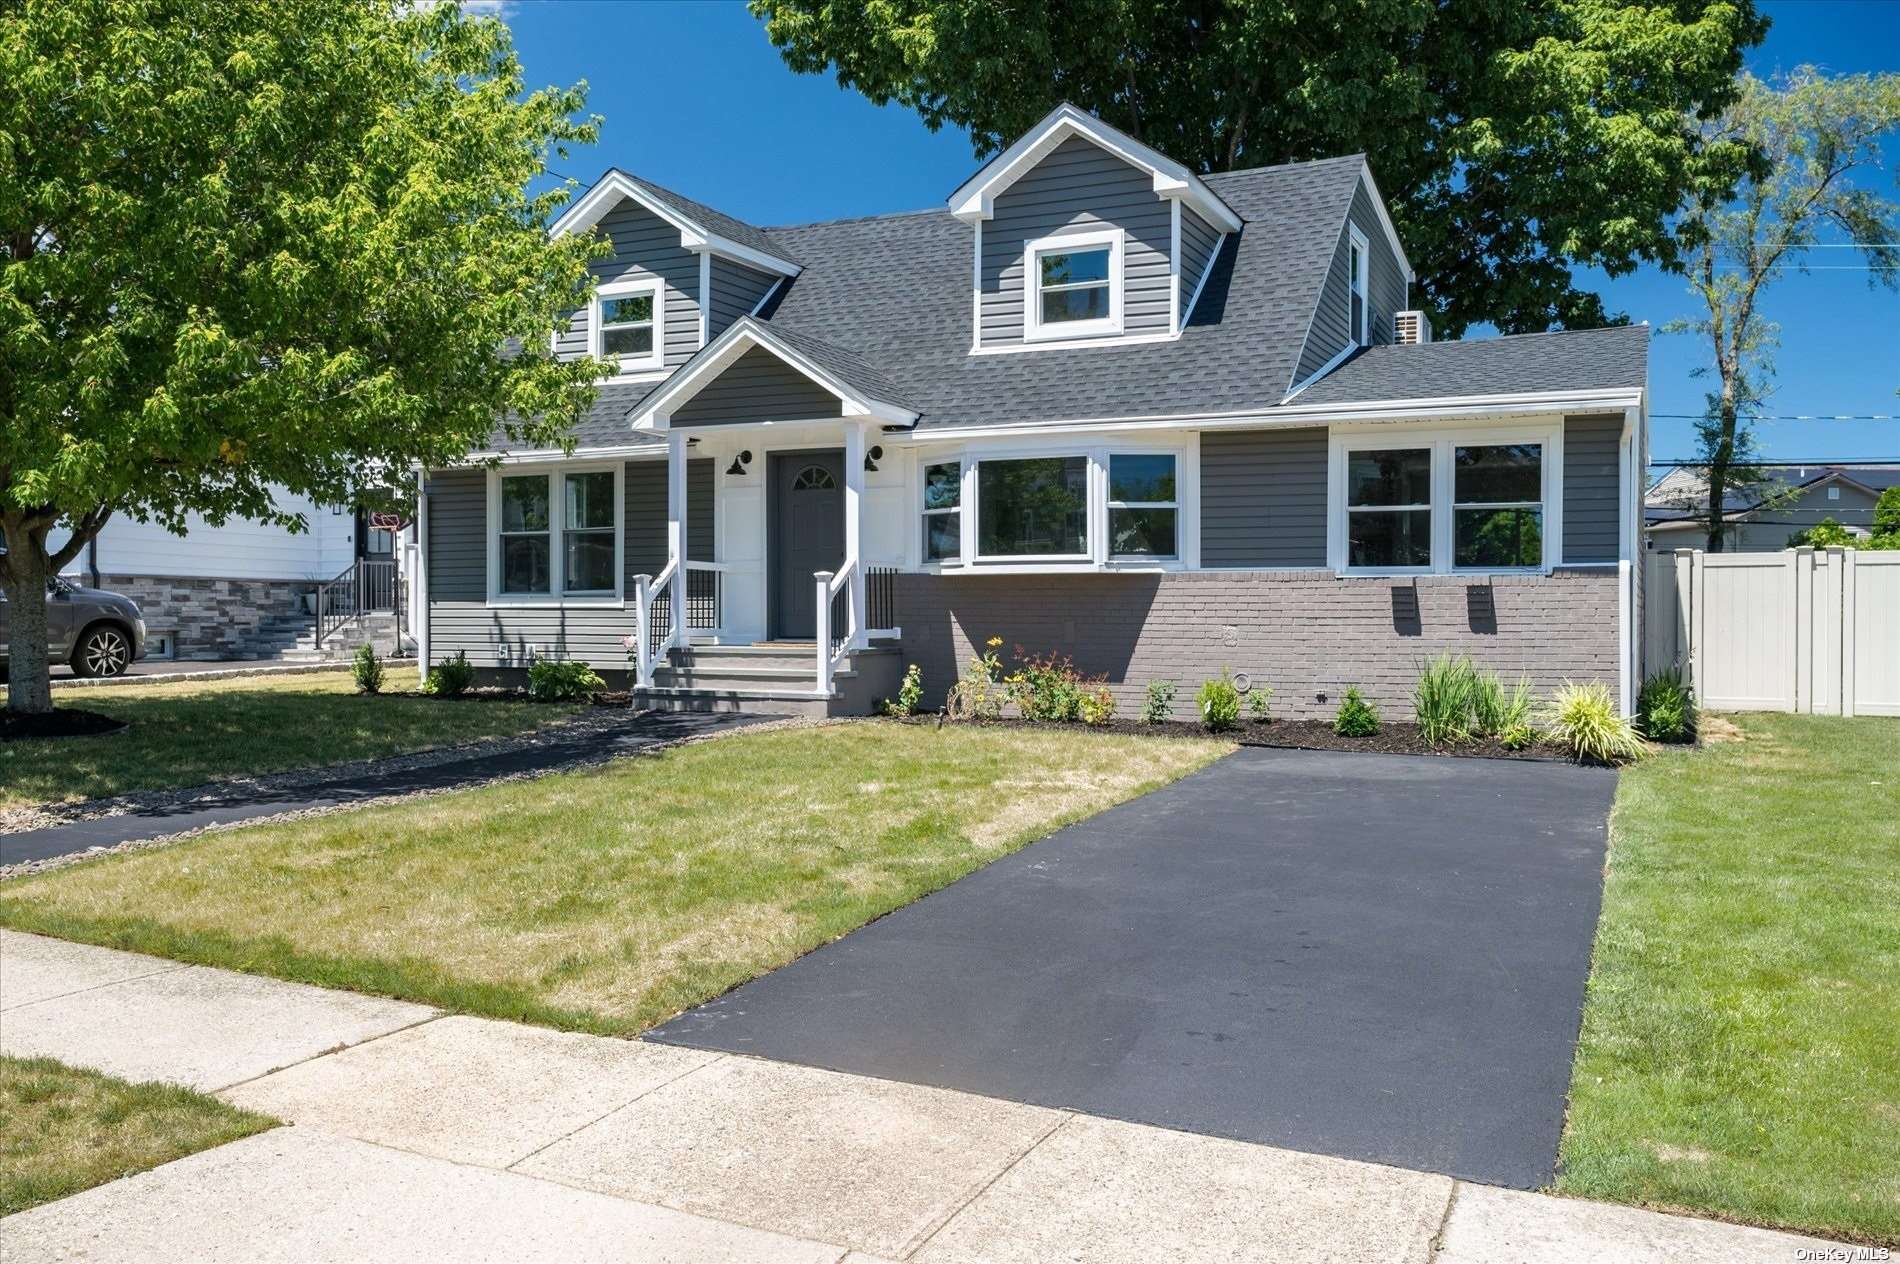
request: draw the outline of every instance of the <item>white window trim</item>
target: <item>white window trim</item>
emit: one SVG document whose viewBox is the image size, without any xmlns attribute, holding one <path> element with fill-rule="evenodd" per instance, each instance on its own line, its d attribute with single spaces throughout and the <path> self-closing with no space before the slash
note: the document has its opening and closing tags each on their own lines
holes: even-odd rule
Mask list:
<svg viewBox="0 0 1900 1264">
<path fill-rule="evenodd" d="M 1124 254 L 1125 233 L 1119 227 L 1086 232 L 1061 234 L 1030 240 L 1025 244 L 1023 261 L 1024 315 L 1024 342 L 1051 342 L 1120 335 L 1123 330 Z M 1039 254 L 1090 249 L 1107 245 L 1110 252 L 1108 273 L 1109 315 L 1105 318 L 1082 321 L 1067 321 L 1046 325 L 1042 322 L 1040 272 L 1037 263 Z"/>
<path fill-rule="evenodd" d="M 917 526 L 918 538 L 917 547 L 920 560 L 931 565 L 958 565 L 965 555 L 961 516 L 958 522 L 958 554 L 956 558 L 933 559 L 924 556 L 925 520 L 932 517 L 941 517 L 963 513 L 963 493 L 966 487 L 963 481 L 964 465 L 963 458 L 959 456 L 923 459 L 918 466 L 917 493 L 918 503 Z M 926 471 L 933 466 L 953 464 L 959 467 L 958 502 L 955 507 L 928 508 L 923 499 Z"/>
<path fill-rule="evenodd" d="M 1356 270 L 1351 267 L 1351 252 L 1348 257 L 1349 269 L 1347 304 L 1347 321 L 1349 328 L 1349 344 L 1354 347 L 1370 346 L 1371 307 L 1369 289 L 1370 256 L 1368 239 L 1355 224 L 1348 224 L 1351 245 L 1356 248 L 1359 265 Z M 1360 299 L 1360 317 L 1357 328 L 1352 328 L 1351 309 L 1354 295 Z"/>
<path fill-rule="evenodd" d="M 1198 450 L 1193 435 L 1182 435 L 1179 442 L 1149 445 L 1128 442 L 1106 443 L 1098 436 L 1087 442 L 1010 442 L 915 452 L 910 478 L 911 543 L 905 554 L 911 569 L 925 573 L 954 575 L 1110 571 L 1181 571 L 1194 569 L 1198 559 Z M 1084 457 L 1087 461 L 1086 552 L 1079 554 L 1045 555 L 977 555 L 979 514 L 978 466 L 984 461 L 1022 460 L 1053 457 Z M 1169 455 L 1176 461 L 1176 556 L 1108 555 L 1108 462 L 1110 455 Z M 922 557 L 922 480 L 925 466 L 958 462 L 962 469 L 960 558 L 933 562 Z"/>
<path fill-rule="evenodd" d="M 657 278 L 609 282 L 599 285 L 590 299 L 588 325 L 588 343 L 590 355 L 597 359 L 605 358 L 601 300 L 605 298 L 619 299 L 647 294 L 652 296 L 653 352 L 645 357 L 621 359 L 612 378 L 619 379 L 663 369 L 665 353 L 665 285 Z"/>
<path fill-rule="evenodd" d="M 1329 445 L 1328 498 L 1328 560 L 1330 568 L 1341 576 L 1392 576 L 1430 574 L 1473 576 L 1508 574 L 1547 574 L 1562 564 L 1563 423 L 1560 419 L 1531 426 L 1521 424 L 1450 429 L 1398 427 L 1334 428 Z M 1535 567 L 1458 567 L 1454 566 L 1454 449 L 1460 446 L 1517 444 L 1534 443 L 1541 445 L 1542 561 Z M 1423 567 L 1353 567 L 1348 564 L 1347 521 L 1347 458 L 1351 452 L 1366 450 L 1398 450 L 1421 448 L 1431 451 L 1431 564 Z"/>
<path fill-rule="evenodd" d="M 1167 555 L 1143 553 L 1120 554 L 1110 553 L 1108 560 L 1118 562 L 1171 562 L 1181 560 L 1181 527 L 1182 459 L 1179 454 L 1171 452 L 1143 451 L 1139 449 L 1116 449 L 1108 452 L 1103 463 L 1104 472 L 1112 476 L 1112 461 L 1115 457 L 1162 456 L 1172 457 L 1175 463 L 1175 499 L 1170 501 L 1119 501 L 1112 498 L 1112 480 L 1105 491 L 1104 548 L 1108 547 L 1110 540 L 1106 529 L 1115 509 L 1168 509 L 1176 513 L 1175 552 Z"/>
<path fill-rule="evenodd" d="M 581 462 L 577 463 L 517 464 L 487 470 L 487 510 L 484 522 L 487 560 L 486 604 L 491 607 L 618 608 L 624 604 L 625 570 L 625 462 Z M 614 476 L 614 589 L 568 594 L 565 589 L 564 521 L 567 474 L 612 472 Z M 559 586 L 551 593 L 510 594 L 501 591 L 500 531 L 502 477 L 541 476 L 549 478 L 549 536 L 551 580 Z"/>
</svg>

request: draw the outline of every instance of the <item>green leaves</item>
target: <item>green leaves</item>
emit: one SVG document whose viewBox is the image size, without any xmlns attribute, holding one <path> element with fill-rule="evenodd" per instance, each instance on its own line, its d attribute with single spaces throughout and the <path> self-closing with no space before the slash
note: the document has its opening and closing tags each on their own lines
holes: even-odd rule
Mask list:
<svg viewBox="0 0 1900 1264">
<path fill-rule="evenodd" d="M 1454 4 L 1377 0 L 1342 6 L 1326 0 L 1020 0 L 882 0 L 860 5 L 814 0 L 750 0 L 769 37 L 795 71 L 825 71 L 879 103 L 895 101 L 916 110 L 928 125 L 968 127 L 978 156 L 994 154 L 1066 98 L 1204 173 L 1364 152 L 1380 182 L 1443 337 L 1488 320 L 1509 333 L 1606 323 L 1599 298 L 1571 286 L 1572 265 L 1599 266 L 1614 275 L 1677 257 L 1668 222 L 1688 188 L 1740 165 L 1741 146 L 1700 136 L 1688 121 L 1730 100 L 1742 50 L 1758 42 L 1767 26 L 1749 0 L 1499 0 Z"/>
<path fill-rule="evenodd" d="M 421 8 L 389 0 L 25 0 L 0 17 L 0 265 L 0 512 L 76 516 L 99 505 L 173 524 L 189 513 L 273 518 L 272 486 L 343 504 L 415 467 L 458 459 L 501 425 L 515 441 L 551 448 L 591 400 L 598 365 L 507 353 L 508 346 L 545 346 L 563 312 L 584 301 L 595 241 L 546 239 L 546 226 L 571 190 L 558 185 L 530 193 L 552 155 L 595 136 L 580 88 L 527 91 L 504 25 L 464 18 L 453 4 Z"/>
</svg>

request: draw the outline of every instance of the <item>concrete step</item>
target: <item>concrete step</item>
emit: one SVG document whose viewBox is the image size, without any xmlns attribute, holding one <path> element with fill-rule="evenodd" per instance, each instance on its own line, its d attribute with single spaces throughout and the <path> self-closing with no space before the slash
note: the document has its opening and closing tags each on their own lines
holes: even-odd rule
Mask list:
<svg viewBox="0 0 1900 1264">
<path fill-rule="evenodd" d="M 695 645 L 685 650 L 675 649 L 669 652 L 669 660 L 675 668 L 710 671 L 790 670 L 816 676 L 816 649 L 814 645 L 782 642 L 759 645 Z M 876 645 L 864 650 L 855 651 L 846 659 L 845 667 L 853 666 L 855 660 L 871 660 L 899 654 L 899 648 L 892 646 Z"/>
<path fill-rule="evenodd" d="M 818 694 L 813 690 L 777 689 L 747 689 L 675 688 L 656 685 L 652 689 L 634 689 L 631 702 L 634 706 L 668 711 L 731 712 L 788 716 L 817 717 L 849 713 L 839 709 L 839 699 Z"/>
</svg>

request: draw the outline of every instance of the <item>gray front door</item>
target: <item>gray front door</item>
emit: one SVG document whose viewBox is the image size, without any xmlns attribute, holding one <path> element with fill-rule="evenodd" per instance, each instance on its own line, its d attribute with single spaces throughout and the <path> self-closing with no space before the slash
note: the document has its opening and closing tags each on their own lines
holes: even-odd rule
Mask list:
<svg viewBox="0 0 1900 1264">
<path fill-rule="evenodd" d="M 771 636 L 781 639 L 812 639 L 815 634 L 815 571 L 835 572 L 844 560 L 844 486 L 842 452 L 832 451 L 775 454 L 772 459 L 772 570 L 773 580 Z"/>
</svg>

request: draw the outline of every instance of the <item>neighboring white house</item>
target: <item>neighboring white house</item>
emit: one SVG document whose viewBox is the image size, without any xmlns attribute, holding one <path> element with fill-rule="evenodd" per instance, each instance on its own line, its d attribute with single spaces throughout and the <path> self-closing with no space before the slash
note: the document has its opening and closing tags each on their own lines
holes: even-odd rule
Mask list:
<svg viewBox="0 0 1900 1264">
<path fill-rule="evenodd" d="M 1900 484 L 1900 462 L 1842 461 L 1810 464 L 1779 464 L 1754 467 L 1785 493 L 1769 496 L 1754 488 L 1739 491 L 1731 488 L 1725 496 L 1726 547 L 1737 552 L 1779 551 L 1787 547 L 1790 535 L 1830 518 L 1863 539 L 1871 533 L 1874 509 L 1881 492 Z M 1707 481 L 1701 470 L 1676 466 L 1651 485 L 1645 497 L 1646 546 L 1649 551 L 1704 547 L 1707 536 L 1702 514 L 1707 502 Z"/>
<path fill-rule="evenodd" d="M 287 511 L 302 514 L 308 528 L 301 532 L 246 519 L 233 519 L 217 527 L 191 516 L 185 536 L 176 535 L 159 525 L 119 516 L 109 521 L 94 542 L 65 567 L 62 574 L 73 581 L 125 594 L 138 603 L 148 626 L 148 656 L 205 659 L 268 657 L 290 646 L 312 621 L 305 595 L 352 566 L 357 558 L 387 558 L 401 553 L 390 532 L 374 529 L 360 511 L 317 505 L 302 497 L 281 493 L 278 501 Z"/>
</svg>

